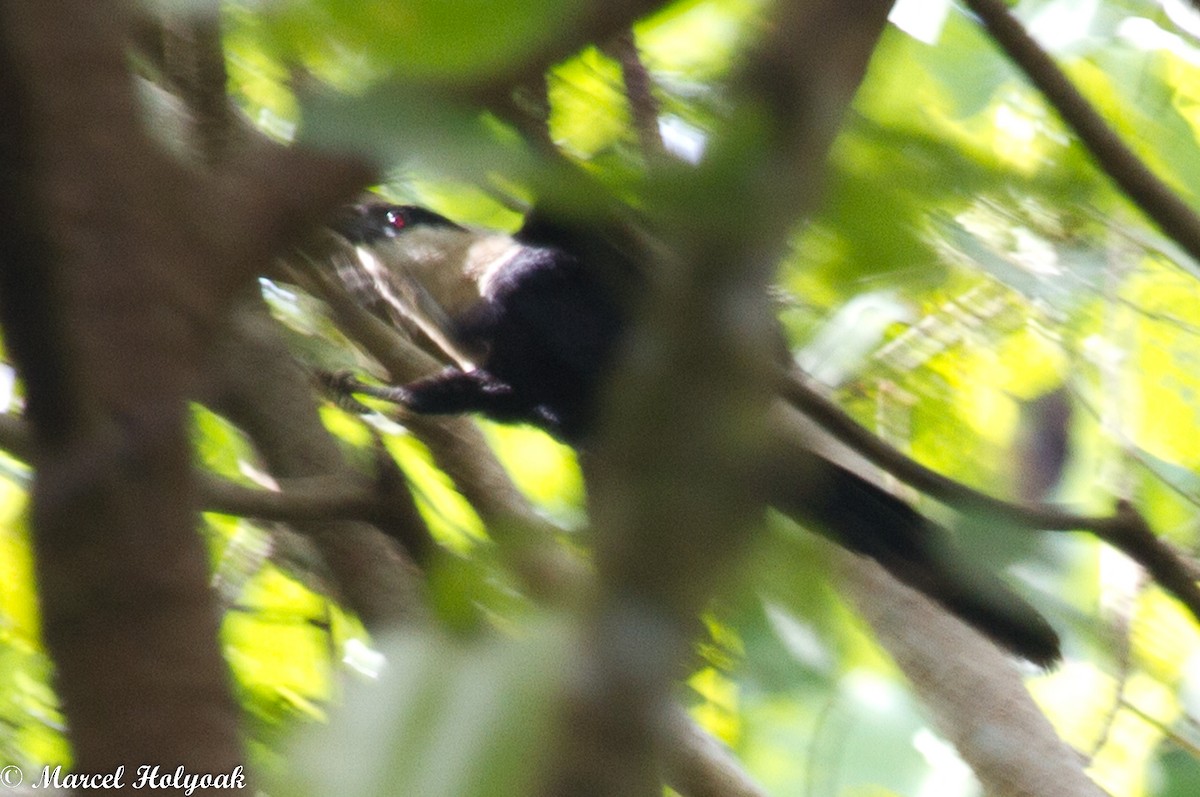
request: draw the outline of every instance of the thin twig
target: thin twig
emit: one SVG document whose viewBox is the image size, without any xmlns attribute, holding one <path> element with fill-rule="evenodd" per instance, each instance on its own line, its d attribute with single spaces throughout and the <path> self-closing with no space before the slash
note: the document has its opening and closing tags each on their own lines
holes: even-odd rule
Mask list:
<svg viewBox="0 0 1200 797">
<path fill-rule="evenodd" d="M 1020 528 L 1054 531 L 1087 531 L 1121 551 L 1145 568 L 1156 582 L 1185 605 L 1195 619 L 1200 620 L 1200 590 L 1194 576 L 1196 566 L 1178 550 L 1154 534 L 1144 519 L 1130 503 L 1121 500 L 1111 516 L 1080 515 L 1052 505 L 1022 505 L 999 499 L 934 471 L 888 445 L 856 422 L 835 405 L 808 386 L 797 375 L 789 375 L 781 381 L 781 390 L 786 400 L 845 444 L 898 480 L 955 509 L 993 517 Z"/>
<path fill-rule="evenodd" d="M 286 480 L 279 491 L 249 487 L 210 473 L 204 473 L 199 476 L 200 505 L 204 510 L 228 515 L 280 522 L 313 522 L 327 520 L 373 520 L 385 512 L 377 493 L 373 490 L 334 476 L 311 477 Z"/>
<path fill-rule="evenodd" d="M 901 482 L 959 511 L 993 515 L 1017 526 L 1049 530 L 1094 530 L 1112 522 L 1111 517 L 1080 515 L 1051 505 L 1022 505 L 996 498 L 935 471 L 909 457 L 880 439 L 848 415 L 842 409 L 804 382 L 803 377 L 793 374 L 781 380 L 781 392 L 787 402 L 827 430 L 840 441 Z"/>
<path fill-rule="evenodd" d="M 483 81 L 463 88 L 480 105 L 491 107 L 504 102 L 514 87 L 532 84 L 552 66 L 590 44 L 605 41 L 666 5 L 665 0 L 593 0 L 578 7 L 575 13 L 560 25 L 555 36 L 547 40 L 539 47 L 530 49 L 522 59 L 516 60 L 501 70 L 496 70 Z"/>
<path fill-rule="evenodd" d="M 1114 675 L 1115 685 L 1115 693 L 1101 720 L 1093 742 L 1087 752 L 1087 760 L 1092 763 L 1110 739 L 1115 723 L 1125 699 L 1125 695 L 1129 680 L 1133 672 L 1133 663 L 1131 631 L 1135 602 L 1145 587 L 1145 576 L 1140 572 L 1131 593 L 1120 595 L 1120 605 L 1113 610 L 1114 619 L 1109 629 L 1111 638 L 1116 648 L 1117 670 Z"/>
<path fill-rule="evenodd" d="M 190 112 L 202 160 L 209 166 L 218 166 L 229 152 L 235 122 L 234 111 L 226 92 L 227 77 L 224 52 L 221 40 L 220 7 L 218 0 L 206 0 L 185 16 L 169 18 L 162 26 L 162 57 L 164 69 L 176 92 L 185 102 Z"/>
<path fill-rule="evenodd" d="M 641 58 L 633 31 L 629 29 L 615 37 L 602 49 L 619 63 L 634 127 L 637 132 L 643 157 L 649 162 L 662 156 L 665 151 L 659 124 L 659 103 L 653 92 L 653 79 Z"/>
<path fill-rule="evenodd" d="M 1110 127 L 1000 0 L 966 0 L 966 4 L 978 15 L 995 41 L 1041 92 L 1092 153 L 1100 166 L 1141 210 L 1194 259 L 1200 263 L 1200 219 L 1187 204 L 1147 167 Z"/>
</svg>

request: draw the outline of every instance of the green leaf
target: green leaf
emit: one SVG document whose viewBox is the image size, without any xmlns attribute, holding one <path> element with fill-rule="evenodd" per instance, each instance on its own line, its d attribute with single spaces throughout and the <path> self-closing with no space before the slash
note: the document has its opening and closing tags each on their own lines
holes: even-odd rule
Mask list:
<svg viewBox="0 0 1200 797">
<path fill-rule="evenodd" d="M 359 61 L 377 73 L 402 72 L 407 82 L 433 82 L 491 75 L 513 65 L 552 42 L 576 17 L 582 5 L 576 0 L 547 3 L 540 0 L 464 0 L 449 5 L 439 0 L 309 0 L 287 4 L 276 10 L 271 21 L 275 38 L 286 48 L 330 62 L 339 57 Z"/>
<path fill-rule="evenodd" d="M 534 172 L 535 162 L 524 144 L 510 131 L 474 109 L 455 104 L 449 97 L 396 84 L 386 84 L 360 97 L 326 94 L 302 98 L 304 124 L 299 135 L 302 142 L 324 149 L 357 153 L 380 163 L 419 163 L 424 174 L 435 174 L 444 179 L 479 180 L 482 175 L 501 175 L 514 180 Z"/>
<path fill-rule="evenodd" d="M 1156 797 L 1193 797 L 1200 792 L 1200 764 L 1194 754 L 1182 749 L 1169 747 L 1157 758 L 1159 787 L 1151 792 Z"/>
<path fill-rule="evenodd" d="M 423 797 L 511 797 L 530 794 L 550 745 L 549 734 L 558 715 L 564 682 L 573 662 L 571 628 L 561 620 L 553 617 L 526 627 L 523 637 L 467 641 L 437 633 L 420 633 L 380 644 L 389 664 L 379 682 L 352 686 L 345 705 L 328 728 L 320 729 L 302 739 L 293 758 L 294 768 L 279 794 L 295 795 L 353 794 L 357 797 L 416 795 Z"/>
</svg>

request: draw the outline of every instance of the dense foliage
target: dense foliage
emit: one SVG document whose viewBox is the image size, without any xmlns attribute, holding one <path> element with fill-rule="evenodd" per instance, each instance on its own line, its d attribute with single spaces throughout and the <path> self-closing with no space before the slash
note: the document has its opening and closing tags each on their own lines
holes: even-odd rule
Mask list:
<svg viewBox="0 0 1200 797">
<path fill-rule="evenodd" d="M 962 6 L 943 0 L 899 3 L 834 145 L 819 213 L 795 227 L 775 298 L 795 356 L 859 422 L 925 465 L 1003 498 L 1034 496 L 1099 514 L 1128 498 L 1161 536 L 1193 556 L 1200 548 L 1200 385 L 1193 367 L 1200 329 L 1196 264 L 1115 188 L 1071 131 Z M 542 747 L 560 672 L 546 664 L 573 655 L 571 631 L 527 594 L 478 514 L 436 467 L 421 440 L 378 416 L 370 433 L 358 417 L 330 402 L 321 417 L 351 455 L 369 467 L 376 433 L 405 471 L 427 524 L 446 552 L 429 576 L 436 628 L 393 641 L 372 639 L 352 613 L 322 591 L 305 547 L 276 525 L 210 512 L 203 519 L 224 616 L 221 632 L 258 770 L 278 779 L 278 793 L 520 794 Z M 427 205 L 460 222 L 511 231 L 542 177 L 512 126 L 497 116 L 429 100 L 413 88 L 495 71 L 548 36 L 577 3 L 300 0 L 277 3 L 230 0 L 222 13 L 230 93 L 245 116 L 269 136 L 370 153 L 393 167 L 377 191 L 390 199 Z M 748 561 L 710 609 L 681 696 L 701 725 L 728 744 L 752 776 L 774 795 L 978 795 L 971 772 L 929 721 L 897 668 L 838 590 L 825 544 L 774 515 Z M 1195 621 L 1125 557 L 1086 534 L 1034 531 L 952 514 L 914 495 L 920 507 L 955 525 L 965 543 L 1022 589 L 1065 636 L 1065 661 L 1052 672 L 1028 672 L 1027 685 L 1063 739 L 1086 757 L 1094 780 L 1116 797 L 1183 797 L 1200 786 L 1200 647 Z M 1193 207 L 1199 207 L 1200 13 L 1174 0 L 1028 0 L 1018 15 L 1140 157 Z M 759 36 L 768 5 L 756 0 L 688 0 L 671 4 L 633 29 L 656 96 L 664 147 L 681 163 L 703 159 L 711 137 L 739 127 L 727 86 L 748 43 Z M 35 766 L 67 757 L 38 621 L 23 505 L 31 474 L 17 458 L 0 456 L 0 672 L 0 762 Z M 589 48 L 558 65 L 548 77 L 549 133 L 560 150 L 618 195 L 645 202 L 644 153 L 618 63 L 607 50 Z M 583 481 L 573 453 L 535 430 L 482 423 L 489 442 L 521 490 L 560 530 L 562 548 L 587 549 Z M 262 287 L 298 358 L 317 368 L 370 368 L 311 298 L 276 280 Z M 259 484 L 261 465 L 239 429 L 197 405 L 193 415 L 196 450 L 204 469 L 247 485 Z M 1036 484 L 1037 439 L 1066 431 L 1070 455 L 1064 471 Z M 360 695 L 381 668 L 408 677 Z M 8 373 L 10 409 L 21 396 Z M 728 207 L 730 225 L 751 211 Z"/>
</svg>

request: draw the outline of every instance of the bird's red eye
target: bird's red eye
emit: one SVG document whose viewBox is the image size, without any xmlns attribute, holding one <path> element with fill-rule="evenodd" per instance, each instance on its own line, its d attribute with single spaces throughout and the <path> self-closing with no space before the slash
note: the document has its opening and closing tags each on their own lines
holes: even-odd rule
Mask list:
<svg viewBox="0 0 1200 797">
<path fill-rule="evenodd" d="M 394 211 L 388 211 L 386 216 L 388 224 L 395 230 L 402 230 L 406 225 L 406 220 L 402 215 Z"/>
</svg>

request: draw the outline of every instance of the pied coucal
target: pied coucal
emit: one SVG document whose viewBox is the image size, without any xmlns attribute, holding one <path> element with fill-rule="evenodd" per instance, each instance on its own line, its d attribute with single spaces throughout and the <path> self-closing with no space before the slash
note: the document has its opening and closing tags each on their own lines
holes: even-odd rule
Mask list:
<svg viewBox="0 0 1200 797">
<path fill-rule="evenodd" d="M 616 357 L 622 334 L 629 324 L 626 298 L 634 293 L 640 266 L 629 250 L 583 225 L 557 220 L 535 210 L 515 236 L 469 229 L 421 207 L 377 203 L 358 206 L 345 214 L 333 227 L 356 248 L 357 262 L 342 278 L 377 311 L 419 336 L 429 337 L 456 362 L 440 373 L 387 391 L 390 397 L 417 413 L 442 414 L 478 413 L 501 422 L 531 424 L 582 450 L 597 424 L 602 383 Z M 806 448 L 784 445 L 774 459 L 767 492 L 772 506 L 853 552 L 873 558 L 897 578 L 920 591 L 1005 648 L 1034 663 L 1048 667 L 1060 658 L 1058 636 L 1042 616 L 991 572 L 964 558 L 944 529 L 883 488 L 846 466 Z"/>
</svg>

